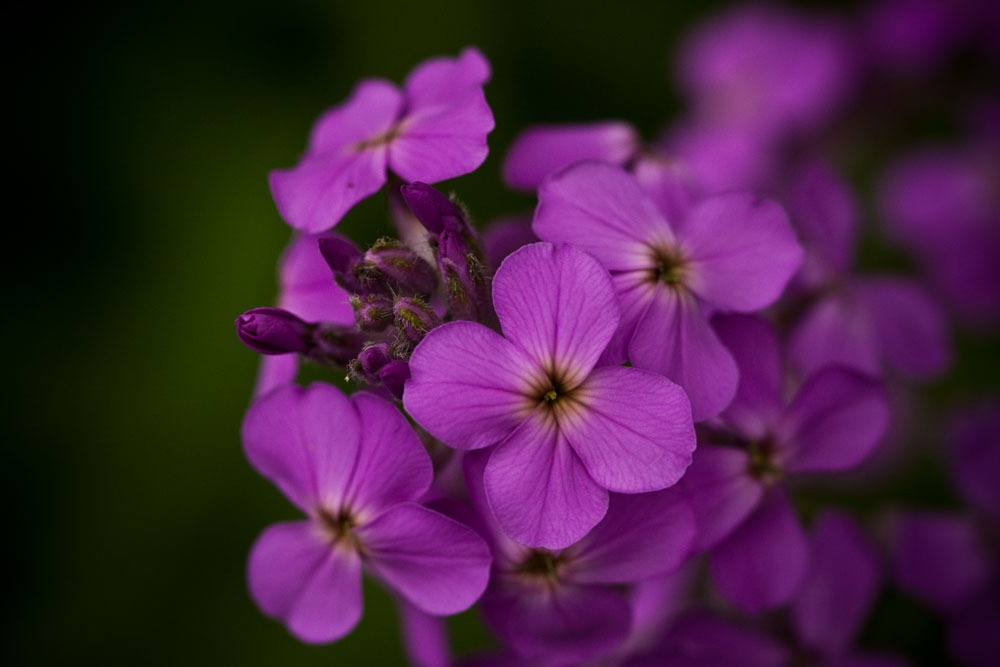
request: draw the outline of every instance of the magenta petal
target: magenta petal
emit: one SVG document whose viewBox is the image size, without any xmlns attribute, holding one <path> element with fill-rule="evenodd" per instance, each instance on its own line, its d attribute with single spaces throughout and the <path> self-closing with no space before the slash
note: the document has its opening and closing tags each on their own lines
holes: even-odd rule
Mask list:
<svg viewBox="0 0 1000 667">
<path fill-rule="evenodd" d="M 392 128 L 398 119 L 403 105 L 403 96 L 393 83 L 382 79 L 367 79 L 358 83 L 345 103 L 327 110 L 315 123 L 311 132 L 306 157 L 332 156 L 338 154 L 345 155 L 358 143 L 375 139 Z"/>
<path fill-rule="evenodd" d="M 569 549 L 572 555 L 572 580 L 585 583 L 632 583 L 667 573 L 678 568 L 690 552 L 695 533 L 695 521 L 690 505 L 681 486 L 650 493 L 625 495 L 612 493 L 606 517 L 578 543 Z"/>
<path fill-rule="evenodd" d="M 285 354 L 283 355 L 261 355 L 258 372 L 253 394 L 253 399 L 255 400 L 281 386 L 286 385 L 294 381 L 298 373 L 299 363 L 298 354 Z"/>
<path fill-rule="evenodd" d="M 790 357 L 803 373 L 810 373 L 831 364 L 841 364 L 875 375 L 881 375 L 881 366 L 875 334 L 872 330 L 869 314 L 855 296 L 853 291 L 849 288 L 823 297 L 810 308 L 795 327 L 789 338 Z"/>
<path fill-rule="evenodd" d="M 548 415 L 538 412 L 528 419 L 504 442 L 494 450 L 487 464 L 483 480 L 490 506 L 501 527 L 510 538 L 527 546 L 554 549 L 564 548 L 577 541 L 595 526 L 605 516 L 608 505 L 608 492 L 593 481 L 584 465 Z"/>
<path fill-rule="evenodd" d="M 297 638 L 310 643 L 323 643 L 333 641 L 347 635 L 360 620 L 362 608 L 360 558 L 356 552 L 332 547 L 328 539 L 324 539 L 311 521 L 273 524 L 259 536 L 250 553 L 247 571 L 249 590 L 254 600 L 267 615 L 280 619 Z"/>
<path fill-rule="evenodd" d="M 657 662 L 650 662 L 649 665 L 668 665 L 682 667 L 780 667 L 788 664 L 789 656 L 786 650 L 775 640 L 760 631 L 736 625 L 733 621 L 701 612 L 694 612 L 683 617 L 670 629 L 664 642 L 665 649 Z"/>
<path fill-rule="evenodd" d="M 533 232 L 531 225 L 531 219 L 526 215 L 519 215 L 502 218 L 491 222 L 482 236 L 483 245 L 490 263 L 492 267 L 498 267 L 506 257 L 525 245 L 539 241 Z"/>
<path fill-rule="evenodd" d="M 688 213 L 678 234 L 690 264 L 690 278 L 686 281 L 690 289 L 716 307 L 744 312 L 756 311 L 773 303 L 781 294 L 789 280 L 801 266 L 802 252 L 784 211 L 776 202 L 743 194 L 726 194 L 700 201 Z"/>
<path fill-rule="evenodd" d="M 540 125 L 527 128 L 514 141 L 504 158 L 503 169 L 504 180 L 512 187 L 528 190 L 535 190 L 548 175 L 577 162 L 590 159 L 623 166 L 639 149 L 640 139 L 634 128 L 623 122 L 609 121 L 575 125 Z"/>
<path fill-rule="evenodd" d="M 460 321 L 445 324 L 431 331 L 415 349 L 409 363 L 411 378 L 406 382 L 403 400 L 406 411 L 423 427 L 446 444 L 461 449 L 475 449 L 492 445 L 504 439 L 524 420 L 532 406 L 526 402 L 523 392 L 536 371 L 532 362 L 514 345 L 484 326 L 471 322 Z"/>
<path fill-rule="evenodd" d="M 531 664 L 534 659 L 545 665 L 578 665 L 611 651 L 626 639 L 630 623 L 630 611 L 625 598 L 620 592 L 601 586 L 571 586 L 528 588 L 505 583 L 490 590 L 482 601 L 483 614 L 498 633 L 524 659 L 516 664 Z"/>
<path fill-rule="evenodd" d="M 416 500 L 428 490 L 432 481 L 433 469 L 430 457 L 411 426 L 395 406 L 387 401 L 367 392 L 359 392 L 350 398 L 361 418 L 361 442 L 349 485 L 344 495 L 344 504 L 373 517 L 397 503 Z"/>
<path fill-rule="evenodd" d="M 749 612 L 756 613 L 788 603 L 797 592 L 803 580 L 808 562 L 808 541 L 786 494 L 781 488 L 773 488 L 752 515 L 710 554 L 710 571 L 714 582 L 727 599 Z"/>
<path fill-rule="evenodd" d="M 800 275 L 807 286 L 817 286 L 849 270 L 853 259 L 859 219 L 858 205 L 848 186 L 826 164 L 814 163 L 807 165 L 797 173 L 789 190 L 788 208 L 805 250 L 805 258 Z"/>
<path fill-rule="evenodd" d="M 448 517 L 414 503 L 403 503 L 392 508 L 356 530 L 372 570 L 383 580 L 421 610 L 436 615 L 453 614 L 468 608 L 480 597 L 488 581 L 491 558 L 488 547 L 475 531 Z"/>
<path fill-rule="evenodd" d="M 776 423 L 783 410 L 783 368 L 781 351 L 777 334 L 767 322 L 754 316 L 732 314 L 715 316 L 712 325 L 722 342 L 732 354 L 739 369 L 739 383 L 735 397 L 722 414 L 722 418 L 748 440 L 758 440 L 766 436 Z"/>
<path fill-rule="evenodd" d="M 656 295 L 657 285 L 649 283 L 647 271 L 633 271 L 612 274 L 612 282 L 616 291 L 621 309 L 621 320 L 619 325 L 598 362 L 598 365 L 620 365 L 628 361 L 628 346 L 641 319 Z"/>
<path fill-rule="evenodd" d="M 866 458 L 875 448 L 885 433 L 889 423 L 888 398 L 882 385 L 872 378 L 847 368 L 832 365 L 809 377 L 789 406 L 780 430 L 780 442 L 785 459 L 783 465 L 790 472 L 840 471 L 852 468 Z"/>
<path fill-rule="evenodd" d="M 451 102 L 486 83 L 491 77 L 490 64 L 479 50 L 473 47 L 466 47 L 457 58 L 445 57 L 434 58 L 423 62 L 410 73 L 404 83 L 404 87 L 407 103 L 410 109 Z"/>
<path fill-rule="evenodd" d="M 378 191 L 386 181 L 386 151 L 384 147 L 374 147 L 361 150 L 347 149 L 346 153 L 305 158 L 301 163 L 292 169 L 271 171 L 269 178 L 272 195 L 283 219 L 297 229 L 312 233 L 320 232 L 335 226 L 354 205 Z"/>
<path fill-rule="evenodd" d="M 259 400 L 248 410 L 242 426 L 244 450 L 248 459 L 258 472 L 276 484 L 289 499 L 305 512 L 312 513 L 317 503 L 337 508 L 348 484 L 357 456 L 360 438 L 359 416 L 350 402 L 336 387 L 321 383 L 315 383 L 306 388 L 290 385 L 279 388 Z"/>
<path fill-rule="evenodd" d="M 681 293 L 662 284 L 657 286 L 655 296 L 638 325 L 629 345 L 629 357 L 635 366 L 660 373 L 681 386 L 689 398 L 694 420 L 701 421 L 719 414 L 733 399 L 738 385 L 738 371 L 732 355 L 721 343 L 703 314 L 701 304 L 691 295 Z"/>
<path fill-rule="evenodd" d="M 755 509 L 763 494 L 763 486 L 750 475 L 750 461 L 745 449 L 707 445 L 699 445 L 694 455 L 693 462 L 683 478 L 683 483 L 696 518 L 697 528 L 695 547 L 696 552 L 706 552 L 724 539 Z"/>
<path fill-rule="evenodd" d="M 880 355 L 904 376 L 915 379 L 928 378 L 942 373 L 949 365 L 951 356 L 947 320 L 942 309 L 930 294 L 913 282 L 899 278 L 882 277 L 864 280 L 858 284 L 858 297 L 870 315 Z"/>
<path fill-rule="evenodd" d="M 474 88 L 461 97 L 446 104 L 436 104 L 413 109 L 402 122 L 400 135 L 389 146 L 389 167 L 405 180 L 432 183 L 470 173 L 480 166 L 488 154 L 487 136 L 494 127 L 494 119 L 481 88 Z"/>
<path fill-rule="evenodd" d="M 697 186 L 692 172 L 684 163 L 671 159 L 659 154 L 651 153 L 638 158 L 632 166 L 631 171 L 643 190 L 655 201 L 663 215 L 675 230 L 679 227 L 689 210 L 701 196 L 700 190 Z"/>
<path fill-rule="evenodd" d="M 585 379 L 608 343 L 619 323 L 620 311 L 609 274 L 593 257 L 573 247 L 536 243 L 524 247 L 508 256 L 497 272 L 493 284 L 494 304 L 504 335 L 528 354 L 540 368 L 559 374 L 567 389 L 573 388 Z"/>
<path fill-rule="evenodd" d="M 295 239 L 285 251 L 279 264 L 279 280 L 281 288 L 277 306 L 292 312 L 308 322 L 334 322 L 344 324 L 354 324 L 353 310 L 348 302 L 349 294 L 334 282 L 331 270 L 319 251 L 318 242 L 322 235 L 301 234 Z"/>
<path fill-rule="evenodd" d="M 901 589 L 941 611 L 955 611 L 967 603 L 989 584 L 992 569 L 975 524 L 968 516 L 926 512 L 912 512 L 895 517 L 891 525 L 894 563 L 897 583 Z"/>
<path fill-rule="evenodd" d="M 878 592 L 879 576 L 878 554 L 857 525 L 848 515 L 829 511 L 820 517 L 814 526 L 810 544 L 810 565 L 802 588 L 792 604 L 792 616 L 799 638 L 807 645 L 825 654 L 837 654 L 845 652 L 852 644 Z"/>
<path fill-rule="evenodd" d="M 585 161 L 550 176 L 539 189 L 533 227 L 539 238 L 555 243 L 570 243 L 594 255 L 608 270 L 640 270 L 655 267 L 656 261 L 649 247 L 649 242 L 672 243 L 673 233 L 654 201 L 646 194 L 632 176 L 620 168 L 606 163 Z"/>
<path fill-rule="evenodd" d="M 572 394 L 573 404 L 557 414 L 559 427 L 595 482 L 609 490 L 625 493 L 640 493 L 663 489 L 676 483 L 690 464 L 696 441 L 687 398 L 679 387 L 662 376 L 634 368 L 607 366 L 596 369 Z"/>
<path fill-rule="evenodd" d="M 443 618 L 427 614 L 400 597 L 397 603 L 402 643 L 409 663 L 417 667 L 449 667 L 452 663 L 447 624 Z"/>
</svg>

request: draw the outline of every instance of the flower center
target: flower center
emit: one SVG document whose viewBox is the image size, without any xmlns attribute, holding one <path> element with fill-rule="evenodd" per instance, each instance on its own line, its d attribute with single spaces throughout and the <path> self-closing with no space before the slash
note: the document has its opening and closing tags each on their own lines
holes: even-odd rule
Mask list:
<svg viewBox="0 0 1000 667">
<path fill-rule="evenodd" d="M 654 266 L 651 271 L 653 280 L 657 282 L 661 281 L 672 287 L 682 285 L 686 277 L 688 269 L 688 263 L 682 254 L 675 248 L 660 248 L 653 251 Z"/>
<path fill-rule="evenodd" d="M 764 484 L 769 485 L 781 480 L 784 476 L 784 472 L 776 460 L 776 451 L 772 442 L 768 440 L 752 441 L 748 444 L 748 453 L 750 457 L 749 470 L 751 476 Z"/>
<path fill-rule="evenodd" d="M 357 526 L 357 522 L 350 510 L 343 508 L 337 512 L 333 513 L 321 508 L 318 513 L 324 534 L 330 539 L 333 544 L 355 548 L 359 548 L 359 541 L 353 530 Z"/>
<path fill-rule="evenodd" d="M 540 549 L 532 549 L 528 555 L 515 569 L 516 574 L 537 581 L 548 583 L 556 583 L 559 579 L 561 571 L 569 560 L 565 556 Z"/>
<path fill-rule="evenodd" d="M 403 130 L 401 123 L 396 123 L 387 130 L 368 139 L 356 143 L 354 147 L 355 151 L 361 151 L 382 146 L 387 145 L 400 136 Z"/>
</svg>

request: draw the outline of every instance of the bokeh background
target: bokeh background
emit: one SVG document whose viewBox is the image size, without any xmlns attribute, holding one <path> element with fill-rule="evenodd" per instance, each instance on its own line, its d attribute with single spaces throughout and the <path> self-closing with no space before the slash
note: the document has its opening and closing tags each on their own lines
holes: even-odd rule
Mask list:
<svg viewBox="0 0 1000 667">
<path fill-rule="evenodd" d="M 257 610 L 246 594 L 243 563 L 253 539 L 268 523 L 295 517 L 295 511 L 243 458 L 237 431 L 252 388 L 258 357 L 237 342 L 232 320 L 247 308 L 270 304 L 275 296 L 274 262 L 290 235 L 270 200 L 266 178 L 269 169 L 295 164 L 318 112 L 343 99 L 361 76 L 376 75 L 399 81 L 419 61 L 476 44 L 493 63 L 494 76 L 486 91 L 497 121 L 489 158 L 480 171 L 451 183 L 480 221 L 530 208 L 532 199 L 504 190 L 500 180 L 500 159 L 516 133 L 530 123 L 624 118 L 652 139 L 681 109 L 671 78 L 675 45 L 688 27 L 724 2 L 541 3 L 532 1 L 387 3 L 226 1 L 32 8 L 7 31 L 29 38 L 7 63 L 12 68 L 14 165 L 19 177 L 11 186 L 6 267 L 14 287 L 13 315 L 4 319 L 4 349 L 14 368 L 9 375 L 4 462 L 8 517 L 3 651 L 6 664 L 360 664 L 403 664 L 392 600 L 366 585 L 364 618 L 354 635 L 330 647 L 303 646 Z M 920 607 L 891 594 L 879 604 L 870 633 L 902 645 L 929 664 L 940 659 L 940 626 Z M 998 360 L 994 338 L 963 337 L 956 371 L 930 388 L 930 405 L 997 390 Z M 918 466 L 895 489 L 907 503 L 951 503 L 944 473 L 930 463 Z M 389 230 L 382 197 L 357 206 L 339 228 L 364 243 Z M 452 620 L 459 649 L 486 645 L 490 640 L 472 613 Z M 891 250 L 865 248 L 867 263 L 898 263 Z M 931 119 L 915 131 L 930 136 L 948 130 Z M 861 183 L 868 175 L 864 155 L 850 166 Z"/>
</svg>

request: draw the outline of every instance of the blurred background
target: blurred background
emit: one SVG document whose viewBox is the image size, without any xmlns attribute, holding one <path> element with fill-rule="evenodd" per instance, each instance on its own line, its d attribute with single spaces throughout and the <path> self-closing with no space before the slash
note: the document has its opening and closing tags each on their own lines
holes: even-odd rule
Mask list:
<svg viewBox="0 0 1000 667">
<path fill-rule="evenodd" d="M 515 135 L 528 124 L 623 118 L 652 140 L 682 107 L 672 80 L 674 47 L 685 30 L 723 2 L 632 2 L 586 6 L 578 2 L 361 3 L 241 0 L 34 8 L 7 29 L 29 39 L 11 58 L 16 184 L 12 189 L 6 267 L 14 286 L 14 314 L 2 333 L 14 368 L 8 384 L 5 474 L 13 536 L 9 536 L 3 650 L 13 664 L 104 664 L 122 659 L 141 664 L 402 664 L 394 607 L 386 595 L 366 584 L 364 617 L 356 632 L 336 645 L 305 647 L 257 610 L 246 593 L 243 564 L 253 539 L 269 523 L 296 517 L 294 508 L 244 460 L 237 432 L 252 389 L 258 358 L 236 339 L 232 320 L 248 308 L 272 304 L 276 291 L 274 265 L 290 234 L 270 200 L 267 171 L 295 164 L 317 114 L 344 99 L 359 78 L 374 75 L 400 81 L 417 62 L 476 44 L 492 62 L 494 75 L 486 91 L 496 119 L 489 158 L 480 171 L 451 183 L 479 221 L 531 209 L 533 198 L 506 190 L 500 180 L 500 158 Z M 994 338 L 963 337 L 956 371 L 930 388 L 932 403 L 997 390 L 998 357 Z M 938 629 L 931 615 L 904 600 L 887 599 L 876 613 L 875 629 L 934 660 Z M 382 196 L 354 208 L 338 229 L 365 243 L 390 230 Z M 901 484 L 901 498 L 949 503 L 944 474 L 925 466 Z M 453 619 L 458 649 L 488 645 L 489 638 L 472 613 Z M 892 265 L 897 258 L 876 248 L 865 259 Z M 931 120 L 916 131 L 946 134 L 949 128 Z M 857 178 L 865 180 L 865 161 L 854 162 Z"/>
</svg>

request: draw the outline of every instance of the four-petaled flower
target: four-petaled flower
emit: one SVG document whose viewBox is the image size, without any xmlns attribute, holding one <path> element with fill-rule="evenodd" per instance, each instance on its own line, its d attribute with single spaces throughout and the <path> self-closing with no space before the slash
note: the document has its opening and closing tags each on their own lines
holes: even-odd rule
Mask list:
<svg viewBox="0 0 1000 667">
<path fill-rule="evenodd" d="M 563 548 L 580 539 L 606 515 L 609 491 L 636 493 L 660 490 L 676 483 L 688 466 L 695 443 L 689 404 L 682 390 L 664 377 L 638 369 L 596 365 L 621 320 L 611 277 L 591 255 L 572 247 L 538 243 L 526 246 L 509 256 L 497 271 L 493 285 L 493 300 L 504 336 L 474 322 L 452 322 L 431 331 L 415 350 L 409 364 L 412 375 L 406 386 L 403 401 L 408 413 L 433 435 L 454 448 L 469 450 L 496 445 L 485 468 L 484 484 L 492 511 L 508 536 L 530 547 Z"/>
</svg>

